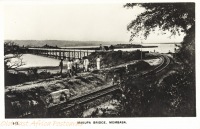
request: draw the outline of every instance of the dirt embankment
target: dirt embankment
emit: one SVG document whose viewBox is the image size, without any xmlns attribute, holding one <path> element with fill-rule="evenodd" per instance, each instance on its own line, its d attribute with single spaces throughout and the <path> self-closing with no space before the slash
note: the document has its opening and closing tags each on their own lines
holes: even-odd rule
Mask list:
<svg viewBox="0 0 200 129">
<path fill-rule="evenodd" d="M 39 109 L 39 107 L 44 107 L 48 106 L 48 104 L 46 100 L 48 95 L 53 92 L 58 91 L 65 89 L 69 89 L 70 97 L 70 98 L 75 97 L 100 89 L 109 85 L 109 80 L 111 79 L 103 75 L 106 73 L 94 73 L 86 72 L 88 73 L 83 73 L 71 78 L 56 78 L 49 81 L 45 80 L 42 82 L 30 84 L 11 86 L 6 88 L 5 98 L 6 104 L 5 106 L 8 107 L 6 112 L 8 113 L 12 111 L 13 113 L 7 115 L 6 117 L 10 117 L 12 118 L 22 116 L 24 116 L 30 112 L 37 112 L 41 113 L 42 110 Z"/>
<path fill-rule="evenodd" d="M 25 106 L 20 104 L 25 103 L 27 109 L 22 110 L 22 112 L 28 110 L 31 106 L 30 101 L 38 101 L 38 98 L 44 97 L 48 95 L 48 94 L 52 92 L 57 91 L 64 89 L 69 89 L 70 93 L 70 97 L 73 97 L 85 94 L 102 88 L 111 85 L 111 81 L 113 77 L 113 70 L 108 67 L 114 66 L 118 66 L 125 63 L 129 63 L 134 60 L 136 60 L 141 56 L 136 52 L 126 52 L 118 51 L 116 52 L 99 52 L 93 53 L 87 57 L 91 61 L 90 67 L 95 64 L 94 68 L 96 65 L 96 59 L 99 55 L 101 59 L 101 65 L 105 68 L 109 68 L 109 69 L 97 71 L 97 70 L 90 72 L 78 73 L 78 75 L 70 78 L 66 77 L 66 78 L 55 76 L 51 78 L 42 80 L 43 81 L 35 81 L 18 85 L 12 86 L 7 86 L 5 90 L 6 99 L 6 103 L 10 104 L 9 103 L 9 101 L 16 102 L 14 106 L 20 107 Z M 150 68 L 150 64 L 149 66 L 148 63 L 142 63 L 142 65 L 140 61 L 138 68 L 138 71 L 143 69 L 144 67 L 146 68 Z M 133 70 L 134 67 L 137 67 L 137 62 L 136 64 L 130 65 L 129 68 Z M 150 56 L 150 55 L 145 57 L 148 59 L 153 57 Z M 39 106 L 39 101 L 38 104 Z"/>
<path fill-rule="evenodd" d="M 5 89 L 6 95 L 13 95 L 18 94 L 16 95 L 22 94 L 22 96 L 31 96 L 33 99 L 36 93 L 40 96 L 44 96 L 52 92 L 64 89 L 69 89 L 70 91 L 71 96 L 75 96 L 83 94 L 103 86 L 103 85 L 107 86 L 108 83 L 110 83 L 113 76 L 113 69 L 107 69 L 105 70 L 96 71 L 83 73 L 78 73 L 78 75 L 71 78 L 63 78 L 56 76 L 52 77 L 48 79 L 44 79 L 40 81 L 35 81 L 21 84 L 12 86 L 7 86 Z M 139 57 L 137 51 L 131 52 L 114 51 L 112 52 L 95 52 L 88 56 L 89 61 L 90 60 L 91 64 L 95 64 L 96 63 L 96 59 L 99 55 L 101 59 L 101 63 L 102 67 L 106 67 L 108 68 L 112 66 L 120 66 L 121 64 L 133 62 L 134 63 L 133 60 L 137 60 Z M 138 70 L 147 69 L 145 68 L 150 67 L 146 62 L 144 66 L 140 62 L 138 65 Z M 128 67 L 137 67 L 137 65 L 138 64 L 133 64 Z M 149 54 L 146 58 L 152 58 Z M 29 93 L 33 95 L 28 95 Z M 21 98 L 16 96 L 16 98 Z"/>
<path fill-rule="evenodd" d="M 95 73 L 85 72 L 87 73 L 81 73 L 77 75 L 79 76 L 75 76 L 71 78 L 61 78 L 61 77 L 44 80 L 40 82 L 36 82 L 20 84 L 21 85 L 10 86 L 5 89 L 7 95 L 8 94 L 20 93 L 25 93 L 31 91 L 37 91 L 36 89 L 46 92 L 46 94 L 56 91 L 64 89 L 70 89 L 71 91 L 71 96 L 83 94 L 81 93 L 86 92 L 96 88 L 96 87 L 101 86 L 107 83 L 105 80 L 107 79 L 107 80 L 109 79 L 104 77 L 105 73 L 101 72 Z M 43 95 L 42 93 L 41 95 Z"/>
</svg>

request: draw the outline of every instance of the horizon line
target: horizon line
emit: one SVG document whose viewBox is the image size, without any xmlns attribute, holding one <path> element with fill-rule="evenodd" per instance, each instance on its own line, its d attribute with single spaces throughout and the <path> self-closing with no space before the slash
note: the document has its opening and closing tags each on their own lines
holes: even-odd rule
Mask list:
<svg viewBox="0 0 200 129">
<path fill-rule="evenodd" d="M 84 42 L 119 42 L 130 43 L 131 45 L 131 42 L 125 41 L 106 41 L 92 40 L 64 40 L 50 39 L 40 39 L 42 40 L 34 39 L 22 39 L 21 41 L 29 41 L 27 40 L 32 41 L 69 41 Z M 170 42 L 155 42 L 141 43 L 144 44 L 161 44 L 159 43 L 166 44 L 173 44 L 182 43 L 180 42 L 172 42 L 168 41 Z M 15 40 L 19 40 L 20 41 L 20 39 L 5 39 L 4 41 L 8 40 L 12 41 Z M 134 43 L 141 44 L 140 42 L 132 42 Z"/>
</svg>

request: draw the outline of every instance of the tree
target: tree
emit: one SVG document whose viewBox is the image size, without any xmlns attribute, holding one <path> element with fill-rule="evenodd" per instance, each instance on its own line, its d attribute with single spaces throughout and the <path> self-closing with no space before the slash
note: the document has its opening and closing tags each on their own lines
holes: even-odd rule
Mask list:
<svg viewBox="0 0 200 129">
<path fill-rule="evenodd" d="M 145 8 L 145 11 L 137 16 L 137 18 L 130 23 L 127 27 L 128 30 L 131 31 L 131 35 L 130 40 L 134 40 L 135 37 L 140 36 L 141 32 L 146 39 L 150 33 L 158 28 L 162 31 L 166 31 L 166 30 L 170 31 L 172 35 L 176 35 L 182 32 L 186 34 L 177 52 L 177 56 L 176 61 L 180 62 L 179 68 L 176 73 L 168 75 L 163 80 L 161 84 L 155 84 L 156 88 L 152 88 L 156 96 L 150 99 L 150 104 L 144 101 L 148 100 L 152 94 L 147 88 L 146 92 L 144 89 L 144 96 L 141 100 L 149 110 L 145 113 L 143 109 L 141 114 L 145 115 L 150 115 L 155 114 L 163 116 L 163 115 L 174 116 L 195 116 L 196 113 L 195 108 L 195 47 L 195 3 L 128 3 L 124 6 L 127 8 L 132 8 L 138 6 Z M 159 110 L 157 112 L 153 112 L 156 110 L 151 110 L 155 105 L 160 106 Z M 132 81 L 132 78 L 130 78 L 124 82 Z M 129 84 L 124 83 L 126 87 L 130 87 Z M 150 83 L 145 85 L 146 88 Z M 128 96 L 127 92 L 125 95 Z M 131 92 L 136 92 L 135 90 Z"/>
<path fill-rule="evenodd" d="M 15 43 L 11 41 L 9 42 L 5 42 L 4 45 L 4 67 L 6 72 L 8 69 L 20 67 L 20 66 L 24 65 L 24 62 L 23 62 L 21 57 L 22 55 L 20 51 L 20 47 Z M 17 60 L 13 61 L 11 61 L 15 58 Z"/>
<path fill-rule="evenodd" d="M 140 32 L 143 33 L 144 37 L 147 38 L 150 33 L 150 32 L 155 31 L 156 27 L 163 31 L 167 31 L 166 30 L 170 31 L 172 35 L 176 35 L 181 33 L 180 32 L 186 33 L 183 41 L 179 49 L 178 56 L 179 59 L 186 65 L 190 67 L 193 65 L 192 68 L 194 67 L 195 47 L 195 3 L 127 3 L 127 4 L 123 6 L 127 8 L 132 8 L 136 6 L 140 7 L 145 8 L 145 11 L 137 16 L 137 18 L 130 23 L 127 27 L 128 30 L 131 31 L 131 35 L 130 40 L 134 40 L 134 36 L 135 37 L 139 36 Z"/>
<path fill-rule="evenodd" d="M 130 23 L 127 28 L 128 30 L 132 30 L 132 34 L 131 38 L 133 39 L 140 31 L 144 31 L 144 36 L 147 37 L 150 33 L 152 31 L 156 31 L 154 30 L 158 27 L 163 30 L 168 30 L 173 33 L 171 34 L 176 34 L 182 31 L 186 33 L 186 36 L 189 32 L 188 30 L 194 26 L 195 24 L 195 4 L 193 3 L 140 3 L 142 4 L 136 3 L 128 3 L 124 6 L 128 8 L 133 8 L 134 6 L 138 6 L 142 7 L 146 9 L 146 11 L 137 16 L 137 18 Z"/>
<path fill-rule="evenodd" d="M 20 49 L 20 47 L 18 45 L 11 41 L 7 42 L 5 42 L 4 45 L 4 68 L 5 82 L 5 86 L 12 84 L 16 84 L 20 79 L 20 78 L 24 78 L 17 75 L 20 75 L 18 74 L 12 74 L 14 73 L 7 71 L 11 69 L 17 68 L 25 64 L 22 60 L 21 56 L 22 56 Z"/>
<path fill-rule="evenodd" d="M 113 52 L 114 50 L 114 46 L 112 45 L 108 48 L 111 49 Z"/>
</svg>

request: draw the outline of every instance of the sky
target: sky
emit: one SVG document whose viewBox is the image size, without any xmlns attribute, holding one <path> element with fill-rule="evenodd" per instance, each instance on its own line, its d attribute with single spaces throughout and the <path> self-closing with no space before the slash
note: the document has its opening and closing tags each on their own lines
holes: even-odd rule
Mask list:
<svg viewBox="0 0 200 129">
<path fill-rule="evenodd" d="M 130 9 L 123 8 L 124 3 L 100 4 L 85 4 L 54 4 L 56 5 L 48 4 L 28 4 L 12 5 L 8 5 L 4 7 L 4 39 L 9 40 L 64 40 L 87 41 L 117 41 L 128 42 L 130 38 L 130 32 L 127 31 L 127 25 L 139 14 L 145 10 L 139 7 Z M 155 34 L 152 33 L 146 41 L 145 40 L 141 41 L 138 37 L 133 42 L 181 42 L 183 37 L 184 36 L 176 37 L 178 36 L 169 38 L 170 35 L 163 35 L 155 33 Z"/>
</svg>

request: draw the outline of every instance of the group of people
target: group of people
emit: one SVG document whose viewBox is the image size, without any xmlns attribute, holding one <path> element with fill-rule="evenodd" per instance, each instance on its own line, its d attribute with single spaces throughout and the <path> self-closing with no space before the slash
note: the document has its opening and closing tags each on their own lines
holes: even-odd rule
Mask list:
<svg viewBox="0 0 200 129">
<path fill-rule="evenodd" d="M 90 63 L 88 58 L 87 57 L 83 57 L 83 59 L 82 60 L 76 59 L 75 59 L 70 60 L 66 59 L 64 64 L 63 61 L 65 60 L 61 59 L 59 66 L 60 68 L 60 72 L 61 76 L 63 72 L 63 68 L 66 68 L 67 69 L 67 73 L 71 76 L 76 75 L 78 70 L 79 69 L 83 69 L 84 73 L 85 72 L 89 71 L 89 65 Z M 101 62 L 99 55 L 96 60 L 97 71 L 98 70 L 100 70 L 100 60 Z"/>
<path fill-rule="evenodd" d="M 60 69 L 60 73 L 62 76 L 63 68 L 66 68 L 67 72 L 70 76 L 75 75 L 76 75 L 78 67 L 78 65 L 80 61 L 77 59 L 70 60 L 66 60 L 64 64 L 63 61 L 63 60 L 62 58 L 59 65 Z"/>
</svg>

